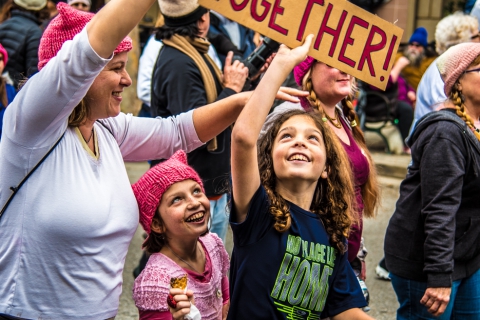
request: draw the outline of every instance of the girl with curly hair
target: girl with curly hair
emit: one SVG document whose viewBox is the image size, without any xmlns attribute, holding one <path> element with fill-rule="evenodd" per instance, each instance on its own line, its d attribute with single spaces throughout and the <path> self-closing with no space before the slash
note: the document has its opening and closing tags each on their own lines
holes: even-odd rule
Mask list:
<svg viewBox="0 0 480 320">
<path fill-rule="evenodd" d="M 365 288 L 365 294 L 368 302 L 368 293 L 364 282 L 366 278 L 365 257 L 367 252 L 363 244 L 362 234 L 363 230 L 363 218 L 374 218 L 379 201 L 379 191 L 375 166 L 366 145 L 364 135 L 359 125 L 358 117 L 354 109 L 352 102 L 356 88 L 354 78 L 347 74 L 322 62 L 316 60 L 309 56 L 296 66 L 293 71 L 296 83 L 309 93 L 307 97 L 302 97 L 299 103 L 283 103 L 274 109 L 272 113 L 268 116 L 261 133 L 263 134 L 275 119 L 281 114 L 289 110 L 302 110 L 316 112 L 325 124 L 329 127 L 347 154 L 353 174 L 356 213 L 357 219 L 351 228 L 348 237 L 348 260 L 355 272 L 361 285 Z"/>
<path fill-rule="evenodd" d="M 232 161 L 233 206 L 230 219 L 234 237 L 234 249 L 231 265 L 231 305 L 227 319 L 290 319 L 294 317 L 317 319 L 329 317 L 333 319 L 372 319 L 360 309 L 366 305 L 360 286 L 348 262 L 346 240 L 352 223 L 355 219 L 354 196 L 350 169 L 347 156 L 332 132 L 317 114 L 293 111 L 281 115 L 264 135 L 257 145 L 257 139 L 278 88 L 295 65 L 304 59 L 312 39 L 310 35 L 301 47 L 291 50 L 281 46 L 269 69 L 238 118 L 232 133 Z"/>
</svg>

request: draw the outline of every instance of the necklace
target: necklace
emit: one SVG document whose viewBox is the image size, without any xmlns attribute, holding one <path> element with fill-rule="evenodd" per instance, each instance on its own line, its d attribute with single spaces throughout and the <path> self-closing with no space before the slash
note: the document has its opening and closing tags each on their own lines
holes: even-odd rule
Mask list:
<svg viewBox="0 0 480 320">
<path fill-rule="evenodd" d="M 204 273 L 202 272 L 198 272 L 198 270 L 191 265 L 186 261 L 177 255 L 169 245 L 167 244 L 168 247 L 175 257 L 179 259 L 179 260 L 183 262 L 190 267 L 190 269 L 200 274 Z M 197 245 L 196 243 L 196 247 L 197 249 Z"/>
<path fill-rule="evenodd" d="M 337 110 L 335 110 L 336 118 L 331 118 L 325 111 L 324 114 L 325 118 L 321 118 L 324 119 L 328 119 L 333 126 L 337 128 L 342 128 L 342 124 L 340 120 L 339 119 L 338 115 Z M 325 122 L 326 122 L 326 120 L 322 120 Z"/>
<path fill-rule="evenodd" d="M 88 144 L 91 139 L 92 139 L 94 132 L 94 128 L 92 127 L 91 133 L 88 139 L 85 139 L 85 136 L 84 138 L 82 133 L 82 137 L 87 144 Z"/>
</svg>

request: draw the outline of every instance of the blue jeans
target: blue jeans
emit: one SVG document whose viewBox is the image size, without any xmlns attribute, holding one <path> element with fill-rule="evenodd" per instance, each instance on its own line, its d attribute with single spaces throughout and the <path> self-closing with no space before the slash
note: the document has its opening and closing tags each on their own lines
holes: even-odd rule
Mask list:
<svg viewBox="0 0 480 320">
<path fill-rule="evenodd" d="M 228 193 L 224 193 L 218 200 L 210 200 L 211 225 L 210 231 L 218 235 L 222 240 L 224 244 L 225 242 L 228 224 L 228 216 L 229 212 L 228 205 Z"/>
<path fill-rule="evenodd" d="M 437 319 L 444 320 L 448 319 L 469 320 L 480 319 L 480 270 L 469 277 L 455 281 L 452 284 L 450 300 L 445 311 L 440 317 L 436 317 L 429 313 L 427 309 L 420 301 L 424 294 L 427 288 L 427 283 L 415 281 L 403 278 L 390 273 L 391 282 L 400 305 L 397 311 L 397 320 L 415 319 Z"/>
</svg>

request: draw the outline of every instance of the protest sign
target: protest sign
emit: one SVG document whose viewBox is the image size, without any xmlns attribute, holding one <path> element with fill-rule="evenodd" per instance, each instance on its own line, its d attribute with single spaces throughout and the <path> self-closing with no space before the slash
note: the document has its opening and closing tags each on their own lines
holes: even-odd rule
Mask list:
<svg viewBox="0 0 480 320">
<path fill-rule="evenodd" d="M 315 38 L 309 53 L 314 58 L 379 88 L 385 89 L 398 47 L 403 33 L 402 29 L 344 0 L 199 0 L 199 4 L 206 8 L 214 10 L 228 18 L 292 48 L 299 46 L 308 34 L 314 34 Z"/>
</svg>

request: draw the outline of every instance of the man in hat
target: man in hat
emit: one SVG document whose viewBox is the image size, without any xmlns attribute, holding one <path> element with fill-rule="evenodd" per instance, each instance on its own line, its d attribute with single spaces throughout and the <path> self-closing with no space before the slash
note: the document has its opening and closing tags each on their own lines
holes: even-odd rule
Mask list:
<svg viewBox="0 0 480 320">
<path fill-rule="evenodd" d="M 209 11 L 198 4 L 196 0 L 159 0 L 160 9 L 164 17 L 165 25 L 159 28 L 156 35 L 156 39 L 163 41 L 163 47 L 157 59 L 152 78 L 151 105 L 151 113 L 153 117 L 159 116 L 164 117 L 173 116 L 229 96 L 241 91 L 248 75 L 248 69 L 239 61 L 232 62 L 232 53 L 227 54 L 223 74 L 207 53 L 210 45 L 206 39 L 210 24 L 210 18 Z M 228 128 L 223 132 L 204 146 L 188 154 L 188 162 L 199 174 L 204 182 L 206 194 L 211 203 L 212 226 L 211 231 L 217 233 L 221 239 L 225 240 L 228 222 L 226 209 L 228 205 L 227 194 L 230 171 L 230 140 L 231 130 Z"/>
<path fill-rule="evenodd" d="M 426 29 L 422 27 L 418 27 L 414 32 L 410 38 L 407 46 L 403 52 L 398 53 L 392 70 L 401 70 L 400 75 L 406 80 L 408 84 L 416 90 L 421 78 L 426 70 L 435 59 L 435 57 L 427 56 L 426 51 L 428 44 L 428 33 Z"/>
</svg>

